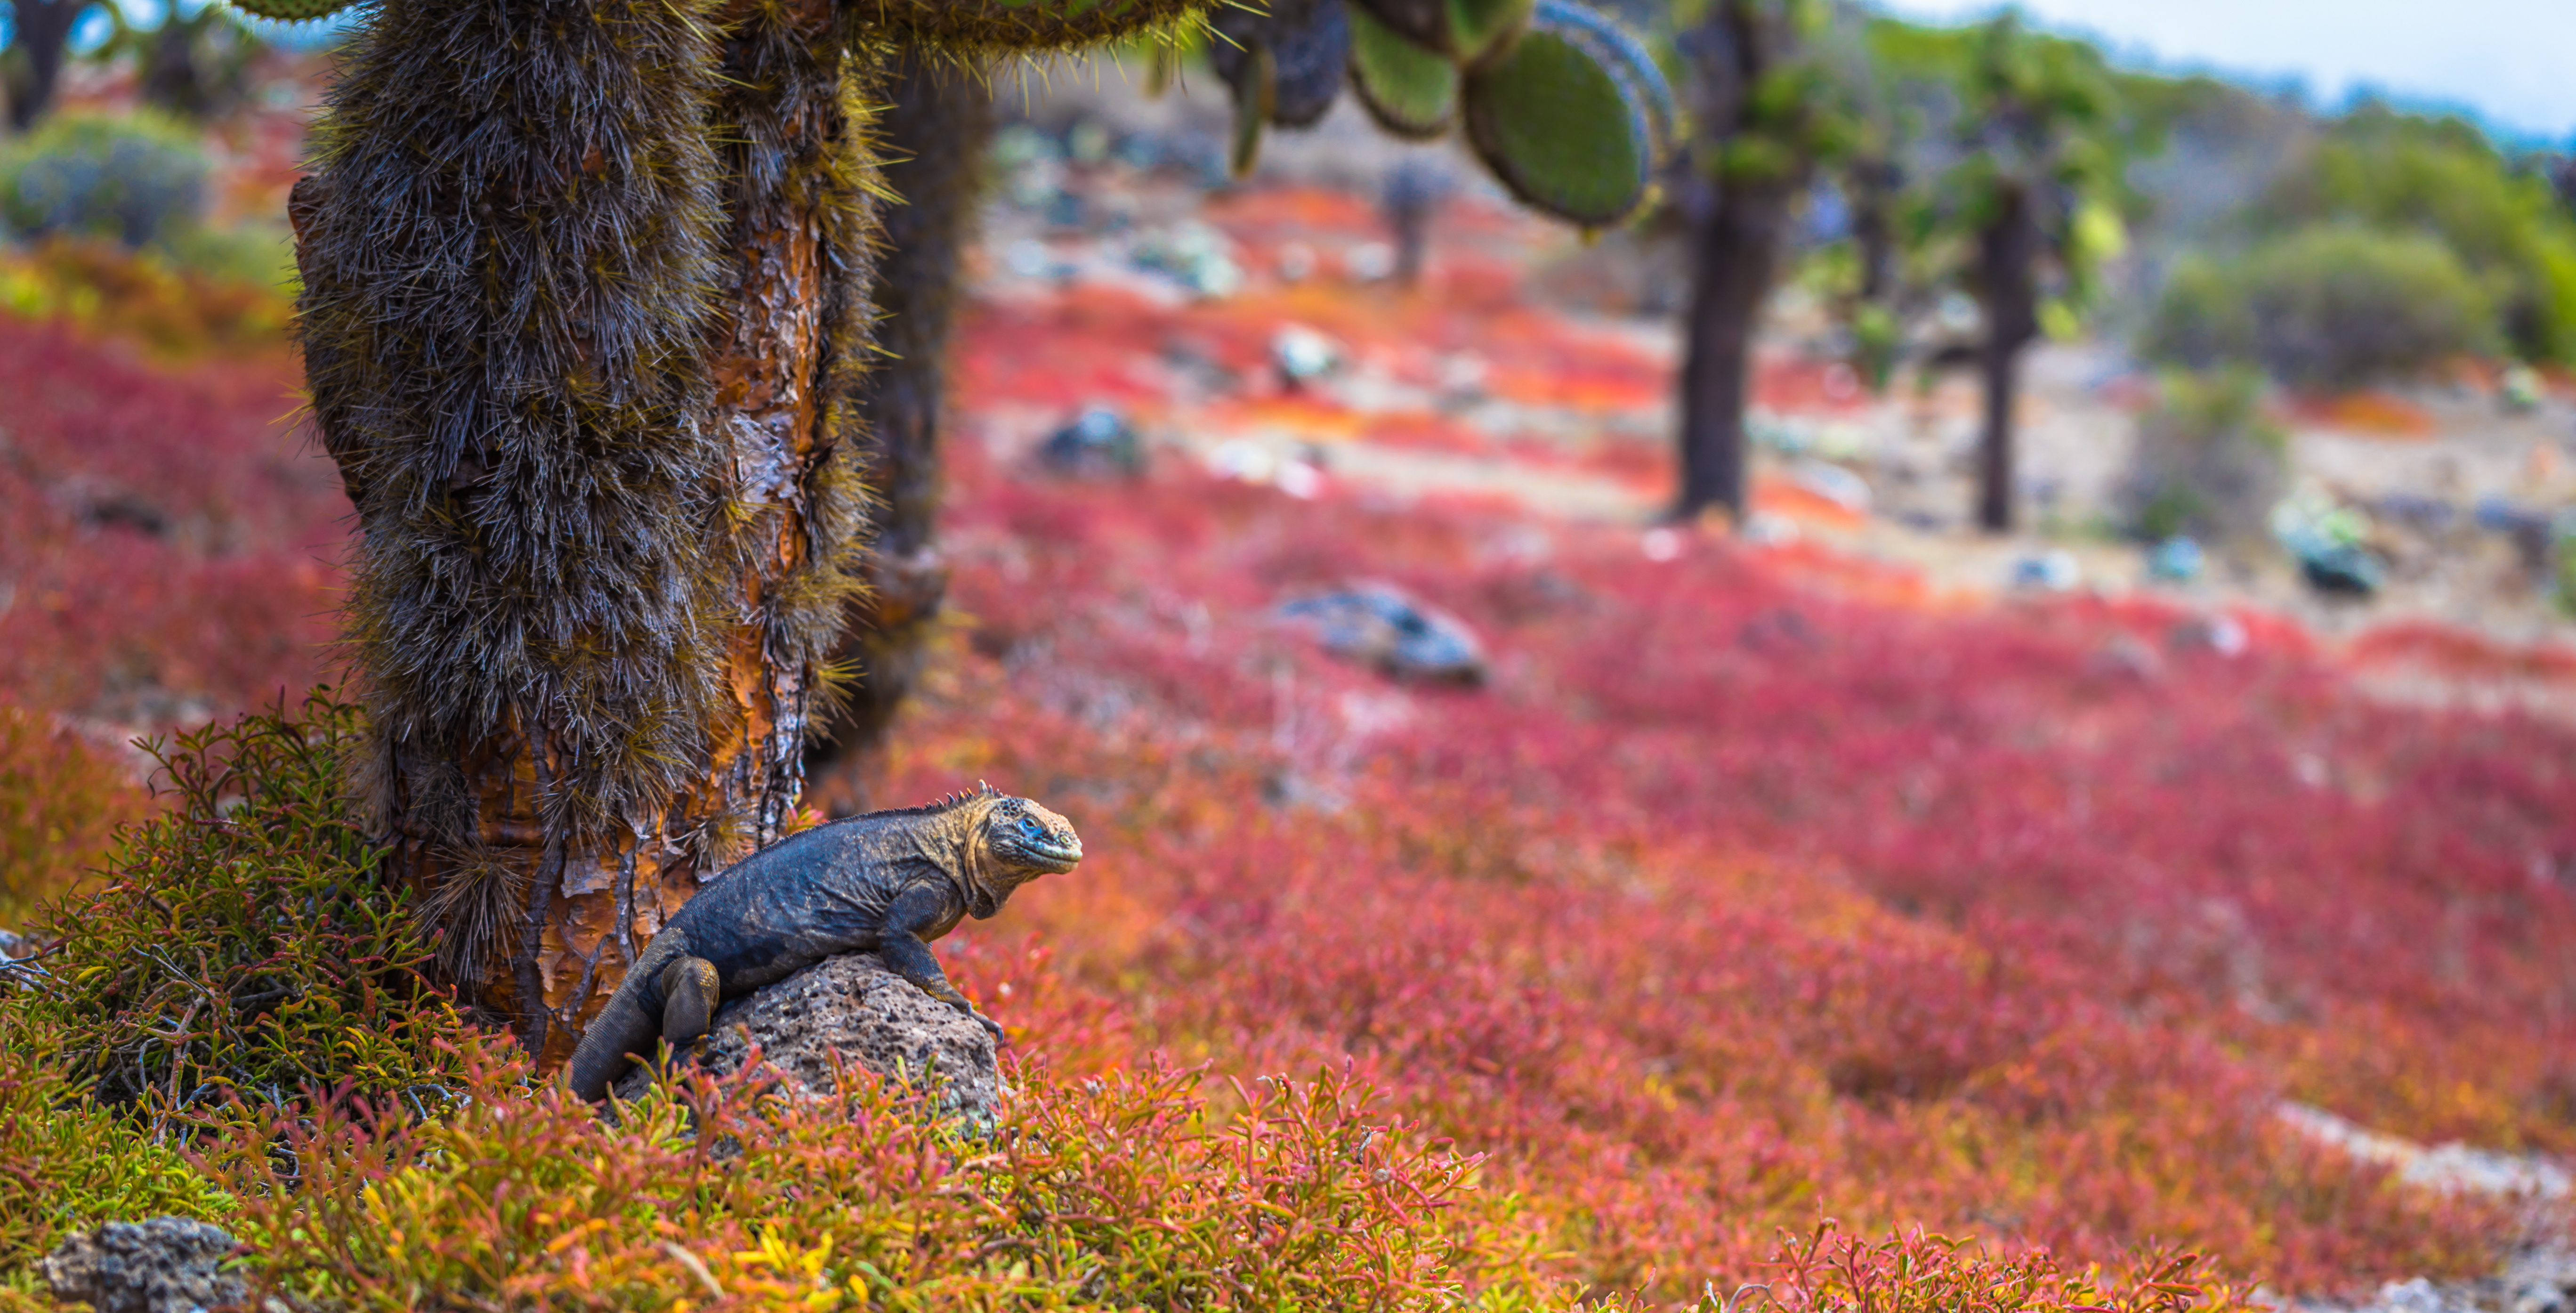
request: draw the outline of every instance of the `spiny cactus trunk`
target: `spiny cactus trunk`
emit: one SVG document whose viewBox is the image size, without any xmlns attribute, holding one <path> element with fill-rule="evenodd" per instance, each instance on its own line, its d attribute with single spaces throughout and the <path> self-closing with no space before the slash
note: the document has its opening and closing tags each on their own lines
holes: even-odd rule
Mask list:
<svg viewBox="0 0 2576 1313">
<path fill-rule="evenodd" d="M 1984 426 L 1979 454 L 1978 523 L 1988 532 L 2005 533 L 2013 529 L 2015 468 L 2014 417 L 2017 395 L 2019 354 L 2038 335 L 2036 265 L 2043 237 L 2031 215 L 2028 198 L 2015 190 L 2005 190 L 1998 200 L 1998 211 L 1979 235 L 1979 274 L 1986 332 L 1981 361 L 1984 378 Z"/>
<path fill-rule="evenodd" d="M 317 422 L 357 506 L 361 535 L 350 603 L 350 645 L 371 721 L 373 797 L 398 865 L 425 894 L 445 969 L 470 1004 L 510 1020 L 541 1061 L 557 1062 L 664 917 L 729 861 L 775 835 L 793 812 L 816 669 L 844 601 L 860 493 L 845 453 L 865 248 L 858 149 L 840 100 L 842 38 L 828 4 L 739 1 L 725 14 L 644 0 L 387 0 L 357 42 L 320 129 L 319 169 L 293 205 L 306 289 L 300 311 Z"/>
<path fill-rule="evenodd" d="M 1740 521 L 1748 509 L 1748 471 L 1745 417 L 1751 398 L 1752 349 L 1760 312 L 1769 291 L 1789 211 L 1790 193 L 1778 186 L 1744 183 L 1726 187 L 1698 228 L 1693 292 L 1682 375 L 1681 490 L 1676 511 L 1684 519 L 1719 506 Z"/>
<path fill-rule="evenodd" d="M 962 291 L 964 259 L 974 237 L 986 151 L 996 121 L 991 93 L 978 68 L 913 47 L 890 58 L 878 131 L 888 185 L 904 202 L 886 209 L 882 230 L 883 268 L 873 296 L 881 316 L 876 335 L 886 354 L 861 384 L 861 405 L 869 427 L 869 480 L 881 499 L 867 568 L 873 595 L 852 610 L 840 655 L 861 674 L 809 758 L 815 806 L 833 815 L 853 814 L 868 807 L 864 772 L 917 679 L 946 588 L 947 570 L 934 545 L 949 344 Z"/>
</svg>

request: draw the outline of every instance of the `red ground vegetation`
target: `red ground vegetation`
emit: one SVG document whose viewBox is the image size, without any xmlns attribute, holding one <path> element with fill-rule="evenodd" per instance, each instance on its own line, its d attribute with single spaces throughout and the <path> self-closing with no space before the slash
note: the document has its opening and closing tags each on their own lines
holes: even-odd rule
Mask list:
<svg viewBox="0 0 2576 1313">
<path fill-rule="evenodd" d="M 123 343 L 97 341 L 63 326 L 0 317 L 0 395 L 9 398 L 0 426 L 0 687 L 0 699 L 142 732 L 260 705 L 322 676 L 348 504 L 329 465 L 303 451 L 296 367 L 283 350 L 185 368 L 148 364 Z"/>
<path fill-rule="evenodd" d="M 1074 878 L 1040 887 L 959 957 L 989 1002 L 1059 1064 L 1107 1069 L 1157 1049 L 1228 1071 L 1302 1069 L 1349 1059 L 1431 1129 L 1493 1152 L 1588 1279 L 1682 1290 L 1713 1274 L 1749 1278 L 1776 1231 L 1825 1211 L 1867 1230 L 1916 1222 L 2106 1259 L 2150 1237 L 2208 1246 L 2234 1267 L 2305 1288 L 2480 1264 L 2497 1218 L 2474 1206 L 2410 1194 L 2285 1132 L 2269 1109 L 2298 1097 L 2399 1134 L 2568 1150 L 2568 984 L 2559 950 L 2576 928 L 2568 799 L 2576 736 L 2538 722 L 2429 717 L 2349 696 L 2331 664 L 2272 633 L 2233 659 L 2188 641 L 2187 616 L 2141 603 L 1940 611 L 1836 600 L 1755 554 L 1708 541 L 1651 565 L 1626 531 L 1544 529 L 1476 510 L 1315 502 L 1184 476 L 1117 488 L 1043 485 L 961 463 L 952 545 L 970 628 L 944 684 L 908 725 L 886 797 L 924 796 L 981 776 L 1067 811 L 1098 855 Z M 1481 693 L 1402 688 L 1327 658 L 1263 618 L 1278 598 L 1358 577 L 1394 579 L 1480 626 L 1497 647 L 1495 682 Z M 1063 977 L 1030 998 L 1032 943 L 1048 944 Z"/>
<path fill-rule="evenodd" d="M 1392 1113 L 1490 1158 L 1481 1179 L 1544 1237 L 1549 1271 L 1670 1301 L 1774 1272 L 1779 1236 L 1831 1215 L 1862 1236 L 1919 1226 L 2110 1264 L 2159 1239 L 2206 1249 L 2230 1272 L 2309 1291 L 2485 1264 L 2505 1227 L 2497 1209 L 2415 1193 L 2290 1133 L 2271 1110 L 2295 1097 L 2397 1135 L 2575 1152 L 2576 733 L 2535 719 L 2431 714 L 2372 703 L 2293 627 L 2247 615 L 2248 651 L 2222 656 L 2183 613 L 2149 601 L 1973 605 L 1814 547 L 1762 552 L 1700 537 L 1651 562 L 1631 529 L 1535 524 L 1490 505 L 1337 493 L 1312 502 L 1168 468 L 1135 485 L 1045 484 L 958 440 L 948 530 L 959 624 L 877 787 L 896 804 L 985 778 L 1073 816 L 1094 858 L 942 947 L 958 975 L 1047 1067 L 1049 1100 L 1091 1075 L 1206 1063 L 1198 1093 L 1223 1114 L 1257 1074 L 1343 1069 Z M 145 723 L 257 705 L 320 674 L 342 500 L 325 464 L 296 452 L 287 363 L 156 370 L 98 344 L 0 321 L 0 394 L 16 398 L 0 480 L 0 556 L 16 600 L 0 624 L 0 696 L 33 709 Z M 1472 349 L 1534 402 L 1573 410 L 1629 404 L 1648 380 L 1633 350 L 1498 300 L 1356 316 L 1331 297 L 1287 288 L 1180 315 L 1107 293 L 980 310 L 960 389 L 969 411 L 1167 397 L 1164 347 L 1255 376 L 1270 326 L 1287 317 L 1341 334 L 1400 375 Z M 1392 579 L 1470 621 L 1494 649 L 1493 680 L 1476 692 L 1403 687 L 1329 658 L 1266 617 L 1283 597 L 1359 579 Z M 1928 1239 L 1844 1252 L 1848 1283 L 1883 1279 Z"/>
</svg>

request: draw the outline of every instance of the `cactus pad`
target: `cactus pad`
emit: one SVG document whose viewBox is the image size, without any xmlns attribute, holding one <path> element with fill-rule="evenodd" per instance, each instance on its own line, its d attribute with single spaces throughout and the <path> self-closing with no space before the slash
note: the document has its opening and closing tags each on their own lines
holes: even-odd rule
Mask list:
<svg viewBox="0 0 2576 1313">
<path fill-rule="evenodd" d="M 1672 140 L 1679 116 L 1676 99 L 1670 85 L 1643 42 L 1610 16 L 1572 0 L 1538 0 L 1534 16 L 1550 25 L 1582 32 L 1599 53 L 1613 57 L 1613 67 L 1642 98 L 1659 150 Z"/>
<path fill-rule="evenodd" d="M 1384 27 L 1417 45 L 1443 55 L 1460 65 L 1471 66 L 1500 56 L 1531 16 L 1534 0 L 1358 0 Z"/>
<path fill-rule="evenodd" d="M 1398 35 L 1364 9 L 1355 9 L 1350 16 L 1350 80 L 1355 96 L 1384 130 L 1403 139 L 1430 139 L 1443 133 L 1456 121 L 1460 76 L 1451 61 Z"/>
<path fill-rule="evenodd" d="M 258 18 L 280 21 L 305 21 L 326 17 L 352 5 L 357 0 L 229 0 L 234 8 Z"/>
<path fill-rule="evenodd" d="M 1345 0 L 1269 0 L 1267 12 L 1232 6 L 1221 8 L 1210 16 L 1209 59 L 1214 72 L 1240 95 L 1257 53 L 1266 53 L 1271 63 L 1272 88 L 1265 119 L 1282 127 L 1306 127 L 1321 119 L 1341 92 L 1351 35 Z"/>
<path fill-rule="evenodd" d="M 1518 199 L 1542 211 L 1588 227 L 1606 226 L 1627 217 L 1646 196 L 1659 148 L 1649 103 L 1652 94 L 1638 86 L 1629 62 L 1596 35 L 1589 23 L 1542 11 L 1506 56 L 1468 75 L 1462 99 L 1467 136 L 1483 162 Z"/>
</svg>

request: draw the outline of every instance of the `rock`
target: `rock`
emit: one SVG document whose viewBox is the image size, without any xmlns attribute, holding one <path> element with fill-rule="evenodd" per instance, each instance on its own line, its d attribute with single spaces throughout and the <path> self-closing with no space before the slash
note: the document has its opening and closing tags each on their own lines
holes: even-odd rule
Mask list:
<svg viewBox="0 0 2576 1313">
<path fill-rule="evenodd" d="M 2177 536 L 2164 539 L 2153 546 L 2147 555 L 2147 573 L 2151 579 L 2168 582 L 2190 582 L 2200 577 L 2205 567 L 2204 553 L 2196 540 L 2187 536 Z"/>
<path fill-rule="evenodd" d="M 2321 592 L 2356 597 L 2368 597 L 2378 592 L 2385 582 L 2385 566 L 2366 549 L 2356 544 L 2335 543 L 2322 545 L 2309 550 L 2294 549 L 2303 577 L 2310 586 Z"/>
<path fill-rule="evenodd" d="M 218 1263 L 235 1248 L 236 1240 L 220 1227 L 190 1219 L 166 1215 L 137 1223 L 112 1222 L 70 1237 L 40 1263 L 57 1300 L 87 1302 L 99 1313 L 185 1313 L 244 1300 L 246 1288 L 239 1277 L 218 1271 Z"/>
<path fill-rule="evenodd" d="M 1293 324 L 1281 327 L 1274 335 L 1271 347 L 1272 359 L 1283 383 L 1292 389 L 1313 381 L 1334 370 L 1340 364 L 1340 353 L 1332 341 L 1314 330 Z"/>
<path fill-rule="evenodd" d="M 1345 658 L 1365 662 L 1396 678 L 1472 686 L 1482 685 L 1488 672 L 1481 642 L 1463 622 L 1388 585 L 1370 584 L 1286 603 L 1277 610 L 1280 618 L 1310 630 L 1326 649 Z"/>
<path fill-rule="evenodd" d="M 2063 592 L 2074 589 L 2081 581 L 2081 566 L 2072 554 L 2062 549 L 2053 550 L 2017 558 L 2011 566 L 2010 581 L 2015 588 Z"/>
<path fill-rule="evenodd" d="M 4 928 L 0 928 L 0 959 L 13 959 L 26 957 L 33 953 L 34 945 L 24 937 Z"/>
<path fill-rule="evenodd" d="M 1136 477 L 1144 471 L 1144 453 L 1137 431 L 1120 413 L 1105 407 L 1093 406 L 1084 410 L 1072 421 L 1052 434 L 1038 451 L 1039 461 L 1052 472 L 1069 477 Z"/>
<path fill-rule="evenodd" d="M 849 1070 L 865 1069 L 890 1079 L 922 1080 L 926 1073 L 941 1081 L 940 1103 L 945 1109 L 988 1120 L 997 1113 L 1002 1092 L 994 1040 L 979 1023 L 891 972 L 873 952 L 832 957 L 722 1006 L 695 1057 L 706 1069 L 725 1076 L 740 1070 L 753 1044 L 760 1046 L 762 1065 L 783 1079 L 793 1094 L 827 1098 L 834 1089 L 834 1062 Z M 616 1084 L 618 1097 L 632 1099 L 649 1087 L 650 1072 L 639 1064 Z"/>
</svg>

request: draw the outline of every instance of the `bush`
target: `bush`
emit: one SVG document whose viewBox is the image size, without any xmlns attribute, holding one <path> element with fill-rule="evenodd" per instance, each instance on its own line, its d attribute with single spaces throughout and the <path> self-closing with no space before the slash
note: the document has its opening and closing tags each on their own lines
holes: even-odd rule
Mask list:
<svg viewBox="0 0 2576 1313">
<path fill-rule="evenodd" d="M 105 1220 L 132 1220 L 171 1214 L 218 1221 L 233 1209 L 233 1200 L 174 1149 L 153 1143 L 133 1124 L 93 1102 L 86 1087 L 66 1073 L 62 1034 L 39 1025 L 21 1008 L 0 1003 L 0 1279 L 53 1249 L 63 1234 Z"/>
<path fill-rule="evenodd" d="M 2256 360 L 2282 380 L 2306 386 L 2347 387 L 2427 368 L 2450 356 L 2494 349 L 2498 339 L 2495 305 L 2477 279 L 2440 240 L 2337 224 L 2312 227 L 2266 242 L 2229 266 L 2186 260 L 2167 283 L 2141 348 L 2148 358 L 2196 369 Z"/>
<path fill-rule="evenodd" d="M 340 764 L 359 732 L 356 711 L 317 693 L 296 721 L 279 712 L 206 727 L 156 751 L 173 794 L 168 812 L 123 831 L 100 893 L 48 907 L 37 936 L 58 942 L 40 962 L 50 978 L 22 1004 L 36 1022 L 59 1032 L 68 1074 L 94 1083 L 103 1101 L 187 1106 L 229 1086 L 277 1102 L 308 1083 L 398 1094 L 446 1084 L 455 1069 L 453 1050 L 441 1047 L 462 1025 L 451 1005 L 420 974 L 431 950 L 401 888 L 380 869 L 379 852 L 358 824 Z"/>
<path fill-rule="evenodd" d="M 2533 360 L 2576 361 L 2576 224 L 2544 179 L 2518 174 L 2478 131 L 2456 120 L 2427 120 L 2367 104 L 2336 125 L 2331 136 L 2276 182 L 2258 207 L 2257 220 L 2277 233 L 2321 223 L 2349 223 L 2436 239 L 2493 291 L 2504 334 L 2515 352 Z"/>
<path fill-rule="evenodd" d="M 150 113 L 118 117 L 60 113 L 0 151 L 0 218 L 20 236 L 85 235 L 112 238 L 137 249 L 195 226 L 203 213 L 209 166 L 188 128 Z"/>
<path fill-rule="evenodd" d="M 1528 1273 L 1526 1247 L 1504 1238 L 1507 1204 L 1475 1192 L 1477 1165 L 1372 1114 L 1367 1088 L 1328 1071 L 1312 1082 L 1262 1081 L 1233 1118 L 1214 1117 L 1191 1091 L 1203 1073 L 1165 1068 L 1072 1083 L 1026 1067 L 994 1133 L 976 1140 L 930 1118 L 897 1087 L 860 1075 L 827 1104 L 766 1098 L 747 1080 L 694 1077 L 626 1105 L 616 1127 L 551 1085 L 531 1092 L 522 1066 L 480 1043 L 469 1044 L 465 1096 L 447 1116 L 422 1121 L 397 1105 L 240 1115 L 207 1161 L 242 1201 L 234 1230 L 257 1248 L 253 1270 L 300 1305 L 366 1309 L 533 1307 L 668 1309 L 1322 1308 L 1451 1309 L 1474 1282 L 1494 1310 L 1529 1306 L 1545 1284 Z"/>
<path fill-rule="evenodd" d="M 2240 367 L 2204 374 L 2172 373 L 2162 381 L 2159 404 L 2141 417 L 2132 468 L 2125 488 L 2128 518 L 2140 535 L 2153 541 L 2185 533 L 2213 541 L 2246 541 L 2264 534 L 2267 513 L 2288 488 L 2287 435 L 2261 415 L 2262 381 L 2255 373 Z"/>
</svg>

